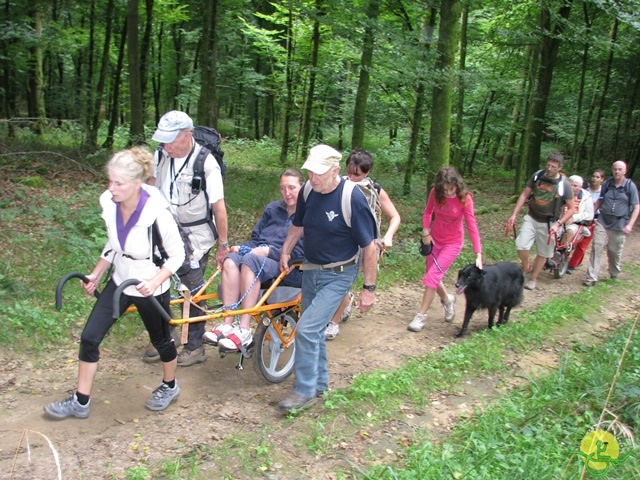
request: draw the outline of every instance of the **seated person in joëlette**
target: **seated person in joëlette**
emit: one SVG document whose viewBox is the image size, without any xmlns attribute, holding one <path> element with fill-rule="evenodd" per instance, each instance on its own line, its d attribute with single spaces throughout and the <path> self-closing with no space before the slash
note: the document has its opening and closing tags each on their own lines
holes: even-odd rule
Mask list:
<svg viewBox="0 0 640 480">
<path fill-rule="evenodd" d="M 304 183 L 304 177 L 297 169 L 287 168 L 280 176 L 280 192 L 283 198 L 269 204 L 253 230 L 250 240 L 240 245 L 233 245 L 223 263 L 221 278 L 221 299 L 226 310 L 247 309 L 252 308 L 259 300 L 261 283 L 277 277 L 280 273 L 279 264 L 280 252 L 290 227 L 295 210 L 299 191 Z M 251 316 L 245 313 L 240 319 L 239 325 L 233 326 L 234 316 L 226 317 L 222 323 L 203 335 L 203 342 L 213 345 L 217 345 L 227 350 L 240 350 L 240 345 L 247 346 L 252 343 Z M 301 283 L 301 272 L 296 268 L 283 280 L 286 285 L 299 287 Z M 303 258 L 303 239 L 296 244 L 290 258 Z"/>
</svg>

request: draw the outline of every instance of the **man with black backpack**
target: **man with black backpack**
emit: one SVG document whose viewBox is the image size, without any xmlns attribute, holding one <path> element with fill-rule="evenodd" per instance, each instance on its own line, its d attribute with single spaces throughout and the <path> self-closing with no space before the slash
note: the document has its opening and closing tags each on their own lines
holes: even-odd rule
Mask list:
<svg viewBox="0 0 640 480">
<path fill-rule="evenodd" d="M 508 220 L 508 227 L 514 225 L 519 210 L 528 202 L 529 208 L 528 214 L 524 218 L 520 231 L 516 239 L 516 248 L 525 273 L 531 273 L 531 277 L 525 284 L 524 288 L 531 290 L 535 289 L 538 276 L 542 270 L 547 259 L 553 256 L 555 248 L 555 236 L 561 225 L 570 220 L 574 211 L 573 191 L 569 182 L 560 172 L 565 161 L 562 153 L 556 152 L 549 155 L 547 159 L 546 168 L 535 173 L 529 180 L 524 190 L 517 200 L 512 216 Z M 529 261 L 529 251 L 535 242 L 536 255 L 532 267 Z M 561 214 L 563 205 L 567 206 L 566 213 Z"/>
<path fill-rule="evenodd" d="M 227 217 L 223 186 L 224 165 L 219 147 L 219 136 L 215 130 L 194 127 L 192 119 L 182 111 L 170 111 L 161 118 L 152 139 L 160 143 L 154 157 L 155 171 L 150 183 L 155 184 L 169 202 L 172 211 L 187 234 L 193 250 L 190 261 L 190 270 L 180 276 L 181 283 L 193 294 L 204 285 L 204 274 L 210 250 L 217 243 L 216 262 L 219 266 L 229 252 L 227 233 Z M 177 359 L 178 366 L 188 366 L 202 362 L 206 359 L 202 338 L 205 331 L 205 322 L 189 323 L 187 341 Z M 189 317 L 204 315 L 202 309 L 195 305 L 190 305 Z M 153 360 L 153 352 L 149 350 L 145 353 L 145 360 Z"/>
<path fill-rule="evenodd" d="M 601 188 L 600 197 L 594 207 L 599 212 L 594 231 L 592 247 L 584 285 L 590 287 L 595 285 L 598 280 L 602 252 L 606 244 L 609 265 L 607 270 L 614 281 L 621 272 L 621 258 L 626 236 L 630 234 L 638 217 L 640 209 L 638 190 L 632 180 L 626 178 L 627 164 L 620 160 L 613 163 L 612 170 L 613 176 L 604 182 Z"/>
</svg>

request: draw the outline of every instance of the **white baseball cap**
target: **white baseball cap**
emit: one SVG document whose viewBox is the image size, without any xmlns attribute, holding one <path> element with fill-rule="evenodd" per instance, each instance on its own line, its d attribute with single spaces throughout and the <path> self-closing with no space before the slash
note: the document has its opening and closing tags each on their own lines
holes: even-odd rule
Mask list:
<svg viewBox="0 0 640 480">
<path fill-rule="evenodd" d="M 156 130 L 152 138 L 152 140 L 162 143 L 170 143 L 174 141 L 180 131 L 193 128 L 193 120 L 185 113 L 180 111 L 174 110 L 166 113 L 161 117 Z"/>
<path fill-rule="evenodd" d="M 311 148 L 309 155 L 301 168 L 308 170 L 316 174 L 321 175 L 327 172 L 331 168 L 335 166 L 339 166 L 342 159 L 342 154 L 333 148 L 327 145 L 321 144 Z"/>
</svg>

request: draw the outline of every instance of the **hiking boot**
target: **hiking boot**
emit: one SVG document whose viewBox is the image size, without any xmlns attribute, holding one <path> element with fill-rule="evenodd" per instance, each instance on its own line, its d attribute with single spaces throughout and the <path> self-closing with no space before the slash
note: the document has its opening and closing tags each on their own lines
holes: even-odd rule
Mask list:
<svg viewBox="0 0 640 480">
<path fill-rule="evenodd" d="M 442 306 L 444 307 L 445 317 L 444 316 L 445 322 L 451 323 L 455 316 L 455 310 L 454 305 L 456 301 L 456 296 L 452 294 L 448 294 L 448 302 L 441 301 Z"/>
<path fill-rule="evenodd" d="M 294 392 L 288 396 L 285 400 L 281 401 L 278 405 L 279 409 L 287 413 L 299 412 L 310 407 L 318 400 L 318 396 L 306 397 L 298 394 Z"/>
<path fill-rule="evenodd" d="M 235 326 L 227 336 L 219 341 L 219 347 L 224 350 L 231 351 L 236 351 L 240 350 L 240 344 L 245 348 L 252 344 L 253 338 L 251 329 L 247 329 L 240 326 Z"/>
<path fill-rule="evenodd" d="M 349 292 L 349 297 L 350 297 L 348 305 L 347 305 L 342 314 L 340 318 L 340 322 L 346 322 L 350 317 L 352 311 L 352 307 L 355 297 L 355 296 L 353 292 Z"/>
<path fill-rule="evenodd" d="M 180 393 L 180 389 L 176 380 L 174 388 L 170 388 L 166 383 L 162 382 L 161 385 L 154 390 L 151 396 L 147 401 L 145 405 L 146 408 L 152 411 L 161 411 L 166 409 L 173 401 L 177 399 Z"/>
<path fill-rule="evenodd" d="M 426 312 L 425 314 L 417 313 L 411 323 L 409 324 L 408 329 L 409 331 L 418 332 L 422 330 L 426 321 L 427 316 Z"/>
<path fill-rule="evenodd" d="M 89 416 L 90 410 L 90 401 L 85 405 L 81 405 L 78 401 L 75 393 L 60 402 L 52 402 L 44 406 L 44 410 L 46 414 L 55 419 L 63 419 L 72 416 L 83 419 L 85 419 Z"/>
<path fill-rule="evenodd" d="M 220 340 L 224 339 L 228 335 L 230 334 L 233 329 L 233 325 L 226 323 L 222 323 L 210 331 L 206 332 L 203 336 L 203 342 L 210 345 L 217 346 Z"/>
<path fill-rule="evenodd" d="M 325 333 L 326 340 L 331 340 L 335 338 L 339 335 L 339 326 L 337 323 L 333 322 L 329 322 L 329 323 L 326 328 Z"/>
<path fill-rule="evenodd" d="M 204 362 L 206 358 L 204 346 L 200 346 L 194 350 L 189 350 L 185 347 L 180 353 L 177 357 L 177 366 L 185 367 Z"/>
<path fill-rule="evenodd" d="M 159 353 L 158 353 L 156 348 L 150 343 L 144 353 L 142 358 L 145 363 L 153 363 L 159 361 L 160 359 Z M 179 347 L 181 344 L 181 330 L 177 328 L 173 327 L 170 332 L 172 338 L 176 347 Z"/>
<path fill-rule="evenodd" d="M 160 358 L 159 354 L 154 346 L 150 343 L 149 345 L 143 354 L 142 360 L 146 363 L 152 363 L 156 362 L 160 360 Z"/>
<path fill-rule="evenodd" d="M 534 290 L 536 287 L 536 280 L 531 279 L 529 280 L 528 280 L 524 286 L 525 289 L 530 290 Z"/>
</svg>

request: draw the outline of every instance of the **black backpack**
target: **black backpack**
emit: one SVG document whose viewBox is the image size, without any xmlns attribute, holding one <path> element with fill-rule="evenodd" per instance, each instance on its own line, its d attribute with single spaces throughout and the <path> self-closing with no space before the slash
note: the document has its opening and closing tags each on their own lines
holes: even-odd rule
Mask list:
<svg viewBox="0 0 640 480">
<path fill-rule="evenodd" d="M 198 195 L 201 191 L 205 195 L 207 206 L 209 203 L 209 199 L 206 188 L 206 177 L 204 171 L 204 163 L 209 153 L 214 157 L 220 169 L 223 182 L 226 178 L 226 165 L 223 160 L 224 156 L 224 151 L 220 148 L 221 142 L 221 135 L 214 128 L 203 126 L 194 126 L 192 134 L 195 141 L 202 146 L 198 155 L 194 161 L 193 168 L 193 175 L 191 187 L 193 195 Z M 182 223 L 181 226 L 189 227 L 207 223 L 213 232 L 216 239 L 217 233 L 213 220 L 211 208 L 208 208 L 205 218 L 194 222 L 186 223 Z M 163 145 L 158 145 L 158 159 L 162 158 Z"/>
<path fill-rule="evenodd" d="M 224 156 L 224 151 L 220 148 L 221 142 L 221 135 L 215 129 L 204 126 L 195 126 L 193 130 L 193 137 L 195 141 L 203 147 L 200 152 L 194 163 L 194 177 L 199 176 L 204 183 L 204 170 L 203 165 L 208 153 L 211 153 L 218 163 L 221 173 L 223 181 L 226 179 L 226 165 L 223 160 Z M 201 189 L 205 189 L 205 185 L 203 182 Z"/>
<path fill-rule="evenodd" d="M 165 261 L 169 258 L 164 246 L 156 219 L 153 223 L 151 227 L 152 259 L 153 263 L 160 268 L 164 265 Z M 185 259 L 182 265 L 175 273 L 176 275 L 181 276 L 187 273 L 191 269 L 190 260 L 194 250 L 189 239 L 188 233 L 183 229 L 180 223 L 176 221 L 183 242 L 185 253 Z"/>
</svg>

